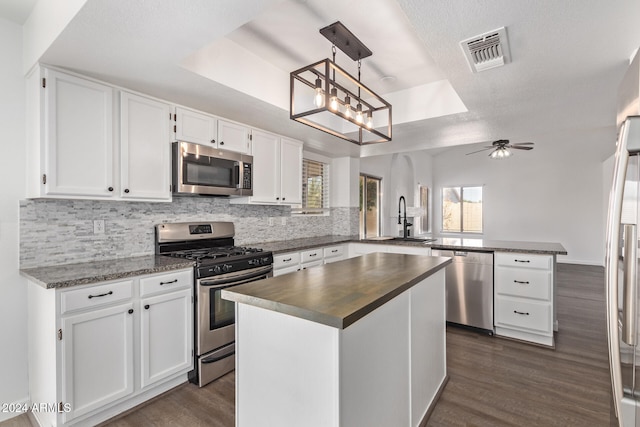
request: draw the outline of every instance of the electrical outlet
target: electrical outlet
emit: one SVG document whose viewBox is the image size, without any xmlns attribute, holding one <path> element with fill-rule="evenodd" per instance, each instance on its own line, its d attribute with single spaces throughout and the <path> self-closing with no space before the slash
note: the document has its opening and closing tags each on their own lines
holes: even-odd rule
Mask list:
<svg viewBox="0 0 640 427">
<path fill-rule="evenodd" d="M 270 217 L 268 219 L 268 225 L 270 226 L 274 226 L 274 218 Z"/>
<path fill-rule="evenodd" d="M 93 233 L 96 234 L 104 234 L 105 232 L 105 221 L 103 220 L 94 220 L 93 223 Z"/>
<path fill-rule="evenodd" d="M 286 217 L 282 217 L 281 220 L 281 225 L 284 225 L 282 226 L 286 225 L 287 221 L 287 218 Z"/>
</svg>

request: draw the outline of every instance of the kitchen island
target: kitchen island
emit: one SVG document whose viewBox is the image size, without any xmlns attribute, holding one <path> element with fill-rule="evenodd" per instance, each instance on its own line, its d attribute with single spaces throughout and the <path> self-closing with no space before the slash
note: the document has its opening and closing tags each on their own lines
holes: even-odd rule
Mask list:
<svg viewBox="0 0 640 427">
<path fill-rule="evenodd" d="M 446 381 L 445 308 L 444 267 L 452 261 L 448 258 L 401 254 L 373 253 L 359 257 L 235 287 L 222 292 L 223 298 L 236 301 L 236 422 L 238 426 L 267 425 L 290 426 L 349 426 L 372 425 L 417 426 L 426 419 Z"/>
</svg>

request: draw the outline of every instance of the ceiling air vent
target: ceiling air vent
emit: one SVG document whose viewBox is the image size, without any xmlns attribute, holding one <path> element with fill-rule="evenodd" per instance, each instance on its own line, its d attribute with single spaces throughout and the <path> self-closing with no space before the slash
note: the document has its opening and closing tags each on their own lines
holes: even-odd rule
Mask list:
<svg viewBox="0 0 640 427">
<path fill-rule="evenodd" d="M 501 28 L 461 41 L 460 45 L 473 73 L 501 66 L 510 61 L 510 54 L 508 41 L 505 26 Z"/>
</svg>

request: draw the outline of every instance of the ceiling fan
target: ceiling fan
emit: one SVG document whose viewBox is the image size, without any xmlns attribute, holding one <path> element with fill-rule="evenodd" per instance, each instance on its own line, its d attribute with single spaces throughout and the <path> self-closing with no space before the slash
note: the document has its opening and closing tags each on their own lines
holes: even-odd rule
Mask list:
<svg viewBox="0 0 640 427">
<path fill-rule="evenodd" d="M 493 141 L 491 146 L 487 146 L 480 150 L 469 153 L 467 155 L 473 154 L 491 149 L 494 149 L 489 155 L 490 158 L 495 159 L 501 159 L 506 158 L 511 156 L 512 154 L 508 149 L 532 150 L 534 143 L 532 142 L 527 142 L 511 144 L 510 145 L 509 140 L 502 139 L 500 140 Z"/>
</svg>

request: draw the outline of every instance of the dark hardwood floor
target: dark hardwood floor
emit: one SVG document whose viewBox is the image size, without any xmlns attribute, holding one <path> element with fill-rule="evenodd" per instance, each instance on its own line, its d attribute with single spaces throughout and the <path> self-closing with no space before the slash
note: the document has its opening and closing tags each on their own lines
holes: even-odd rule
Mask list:
<svg viewBox="0 0 640 427">
<path fill-rule="evenodd" d="M 610 392 L 606 335 L 604 296 L 604 269 L 599 267 L 559 264 L 557 274 L 558 290 L 557 301 L 560 330 L 556 335 L 556 349 L 554 350 L 481 334 L 456 327 L 447 327 L 447 360 L 450 379 L 428 422 L 427 426 L 613 426 L 610 409 Z M 149 426 L 211 426 L 230 427 L 234 425 L 234 372 L 201 389 L 191 384 L 185 384 L 104 424 L 110 427 Z M 0 424 L 4 427 L 23 426 L 25 415 Z"/>
</svg>

